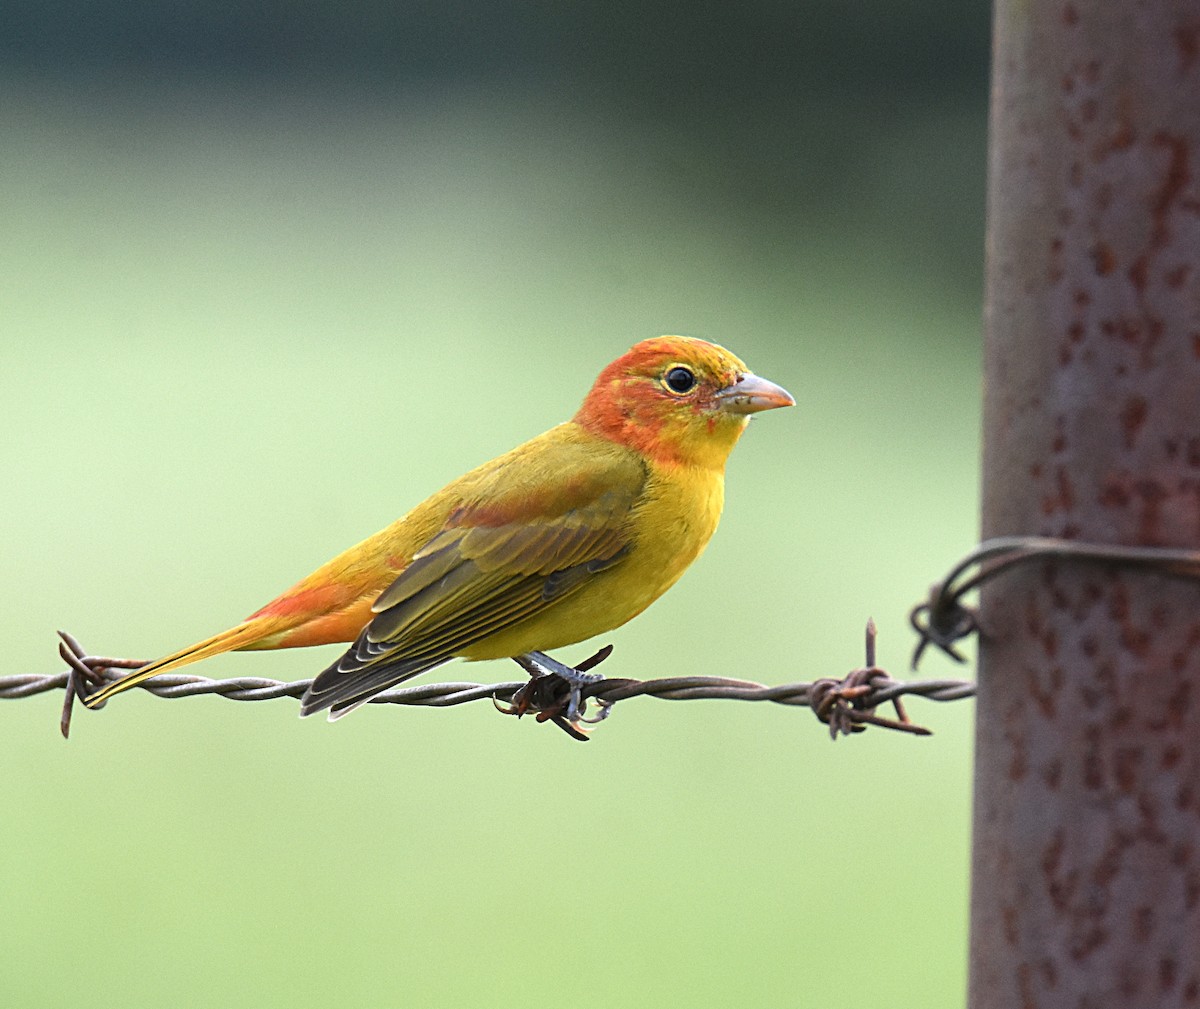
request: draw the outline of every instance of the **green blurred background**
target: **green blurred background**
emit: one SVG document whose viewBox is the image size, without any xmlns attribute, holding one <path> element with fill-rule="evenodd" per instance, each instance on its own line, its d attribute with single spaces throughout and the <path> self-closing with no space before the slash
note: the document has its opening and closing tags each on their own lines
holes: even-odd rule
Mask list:
<svg viewBox="0 0 1200 1009">
<path fill-rule="evenodd" d="M 881 663 L 907 675 L 907 608 L 976 536 L 978 384 L 988 10 L 939 0 L 860 4 L 384 4 L 60 3 L 0 8 L 2 267 L 0 271 L 4 673 L 58 670 L 53 630 L 66 627 L 94 651 L 151 657 L 223 628 L 461 472 L 570 415 L 600 367 L 641 337 L 676 331 L 721 341 L 797 396 L 798 408 L 758 419 L 731 460 L 724 524 L 701 562 L 650 612 L 614 634 L 610 675 L 725 674 L 778 682 L 841 674 L 860 663 L 863 621 L 878 619 Z M 339 724 L 297 719 L 295 702 L 162 701 L 138 693 L 78 716 L 69 744 L 57 736 L 58 695 L 0 704 L 4 866 L 0 873 L 0 1003 L 11 1007 L 260 1006 L 956 1006 L 964 990 L 971 705 L 910 704 L 937 735 L 921 740 L 877 731 L 833 745 L 806 711 L 734 703 L 626 701 L 587 744 L 479 705 L 448 710 L 368 709 Z M 336 651 L 225 656 L 196 672 L 306 678 Z M 501 663 L 441 669 L 446 679 L 515 679 L 515 666 Z M 935 656 L 923 673 L 963 675 Z"/>
</svg>

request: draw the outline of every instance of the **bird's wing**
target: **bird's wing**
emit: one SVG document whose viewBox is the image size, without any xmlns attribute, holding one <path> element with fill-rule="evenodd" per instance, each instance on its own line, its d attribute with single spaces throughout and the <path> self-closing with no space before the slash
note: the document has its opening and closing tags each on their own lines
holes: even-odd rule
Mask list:
<svg viewBox="0 0 1200 1009">
<path fill-rule="evenodd" d="M 619 563 L 633 542 L 630 514 L 648 478 L 643 464 L 628 452 L 578 453 L 574 446 L 558 449 L 551 470 L 528 459 L 477 478 L 442 527 L 415 555 L 407 567 L 373 604 L 375 615 L 348 651 L 315 679 L 302 704 L 303 715 L 331 707 L 337 718 L 384 689 L 447 660 L 488 635 L 529 618 L 578 590 L 597 574 Z"/>
</svg>

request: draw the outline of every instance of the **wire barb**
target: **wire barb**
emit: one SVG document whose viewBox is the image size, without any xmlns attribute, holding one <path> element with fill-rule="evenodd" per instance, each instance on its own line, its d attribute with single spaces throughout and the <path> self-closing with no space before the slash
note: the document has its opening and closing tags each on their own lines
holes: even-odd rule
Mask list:
<svg viewBox="0 0 1200 1009">
<path fill-rule="evenodd" d="M 394 688 L 373 697 L 370 703 L 441 707 L 488 700 L 507 715 L 533 713 L 537 722 L 550 721 L 578 741 L 590 738 L 579 722 L 594 724 L 605 719 L 619 700 L 645 695 L 668 700 L 718 699 L 768 702 L 789 706 L 807 706 L 830 728 L 832 738 L 859 732 L 872 725 L 918 735 L 931 734 L 909 720 L 900 699 L 904 695 L 920 696 L 940 702 L 973 697 L 975 684 L 961 680 L 897 681 L 875 663 L 876 630 L 872 620 L 866 630 L 866 665 L 842 678 L 771 686 L 738 678 L 687 676 L 652 679 L 608 678 L 576 686 L 557 675 L 539 676 L 525 681 L 491 684 L 439 682 Z M 89 655 L 72 635 L 60 632 L 60 653 L 70 668 L 53 676 L 0 676 L 0 699 L 17 699 L 64 688 L 65 694 L 60 726 L 63 736 L 68 737 L 74 701 L 99 686 L 119 679 L 126 671 L 146 665 L 143 661 Z M 284 697 L 301 698 L 312 680 L 286 681 L 247 677 L 218 680 L 169 672 L 151 677 L 137 686 L 159 697 L 172 698 L 212 694 L 239 701 L 258 701 Z M 569 721 L 565 713 L 573 685 L 580 692 L 579 716 L 593 700 L 600 710 L 596 716 Z M 613 648 L 606 646 L 575 668 L 585 672 L 607 659 Z M 894 707 L 895 719 L 875 715 L 875 709 L 890 702 Z"/>
<path fill-rule="evenodd" d="M 864 731 L 869 724 L 918 735 L 932 735 L 931 731 L 910 721 L 898 693 L 890 698 L 897 718 L 891 719 L 875 715 L 874 710 L 881 702 L 874 696 L 877 685 L 892 682 L 886 671 L 875 665 L 877 630 L 873 619 L 868 619 L 866 631 L 866 665 L 848 674 L 843 680 L 819 679 L 812 684 L 810 692 L 810 705 L 817 718 L 829 726 L 831 738 Z"/>
</svg>

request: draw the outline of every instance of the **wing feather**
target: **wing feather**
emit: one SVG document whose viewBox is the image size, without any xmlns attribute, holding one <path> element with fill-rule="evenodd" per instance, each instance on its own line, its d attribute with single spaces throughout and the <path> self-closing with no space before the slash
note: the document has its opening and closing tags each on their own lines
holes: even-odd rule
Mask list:
<svg viewBox="0 0 1200 1009">
<path fill-rule="evenodd" d="M 566 480 L 554 471 L 548 485 L 486 486 L 452 510 L 444 526 L 427 541 L 371 608 L 376 614 L 348 651 L 315 679 L 302 704 L 304 715 L 331 707 L 331 717 L 340 717 L 383 690 L 451 658 L 488 635 L 526 620 L 575 592 L 622 559 L 633 543 L 631 513 L 646 483 L 645 465 L 629 455 L 613 455 Z M 499 485 L 511 479 L 512 469 L 499 469 L 493 476 Z"/>
</svg>

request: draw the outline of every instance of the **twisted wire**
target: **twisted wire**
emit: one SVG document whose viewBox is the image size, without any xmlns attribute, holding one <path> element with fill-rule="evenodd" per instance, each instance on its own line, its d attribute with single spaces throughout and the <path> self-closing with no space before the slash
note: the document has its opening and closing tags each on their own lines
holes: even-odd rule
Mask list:
<svg viewBox="0 0 1200 1009">
<path fill-rule="evenodd" d="M 537 721 L 550 721 L 578 741 L 590 738 L 580 724 L 605 720 L 617 701 L 637 696 L 653 696 L 669 700 L 726 699 L 769 702 L 811 708 L 819 720 L 828 725 L 832 738 L 863 731 L 868 724 L 924 736 L 930 731 L 909 721 L 900 697 L 907 694 L 938 700 L 953 700 L 973 695 L 975 685 L 964 681 L 928 681 L 909 683 L 894 680 L 875 664 L 876 627 L 868 620 L 866 635 L 866 665 L 840 680 L 831 678 L 774 686 L 725 677 L 687 676 L 643 680 L 615 678 L 574 686 L 558 675 L 540 675 L 524 681 L 490 684 L 437 682 L 392 688 L 371 698 L 371 703 L 442 707 L 488 699 L 504 714 L 534 713 Z M 68 737 L 75 700 L 86 692 L 121 678 L 126 671 L 146 665 L 138 660 L 90 656 L 72 635 L 60 631 L 60 655 L 71 668 L 54 676 L 0 676 L 0 699 L 15 699 L 59 689 L 65 690 L 60 730 Z M 302 698 L 313 680 L 286 681 L 249 677 L 218 680 L 196 675 L 168 673 L 154 675 L 136 686 L 157 696 L 171 698 L 212 694 L 239 701 L 259 701 L 283 697 Z M 609 645 L 578 665 L 579 672 L 597 666 L 612 653 Z M 878 716 L 876 706 L 891 702 L 896 718 Z M 600 708 L 596 717 L 582 717 L 590 700 Z"/>
<path fill-rule="evenodd" d="M 814 683 L 804 682 L 772 686 L 746 680 L 706 676 L 682 676 L 643 680 L 620 678 L 606 679 L 582 688 L 584 697 L 607 703 L 639 696 L 649 696 L 667 700 L 717 699 L 770 702 L 790 706 L 809 706 Z M 301 697 L 313 680 L 282 681 L 251 676 L 216 680 L 200 676 L 167 673 L 153 677 L 137 687 L 159 697 L 176 698 L 211 694 L 237 701 L 255 701 Z M 491 684 L 464 682 L 439 682 L 394 688 L 373 697 L 369 703 L 445 707 L 481 700 L 511 701 L 529 680 Z M 917 696 L 938 702 L 969 698 L 975 695 L 975 683 L 961 680 L 896 681 L 889 677 L 875 682 L 866 707 L 876 706 L 903 696 Z M 19 675 L 0 677 L 0 700 L 18 699 L 67 688 L 69 671 L 50 675 Z M 109 669 L 100 673 L 107 682 L 121 678 L 122 671 Z"/>
</svg>

